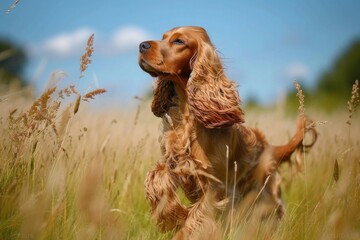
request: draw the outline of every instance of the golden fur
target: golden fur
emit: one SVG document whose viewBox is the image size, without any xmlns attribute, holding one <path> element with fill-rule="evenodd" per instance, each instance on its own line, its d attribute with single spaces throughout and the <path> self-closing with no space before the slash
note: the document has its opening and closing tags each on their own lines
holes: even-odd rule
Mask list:
<svg viewBox="0 0 360 240">
<path fill-rule="evenodd" d="M 145 182 L 146 197 L 150 203 L 153 219 L 162 231 L 177 229 L 176 239 L 192 239 L 197 236 L 217 236 L 214 214 L 215 209 L 229 208 L 233 205 L 246 209 L 255 204 L 262 207 L 262 216 L 277 214 L 280 218 L 284 212 L 280 188 L 281 179 L 276 167 L 283 161 L 289 161 L 292 153 L 297 150 L 300 155 L 303 148 L 302 142 L 305 133 L 304 128 L 312 122 L 305 117 L 299 118 L 296 133 L 288 144 L 278 147 L 269 145 L 261 131 L 244 126 L 244 113 L 240 106 L 240 100 L 235 83 L 226 77 L 221 61 L 205 30 L 199 27 L 177 27 L 165 33 L 161 41 L 148 41 L 140 44 L 139 64 L 142 69 L 157 78 L 152 106 L 153 113 L 164 120 L 160 144 L 163 157 L 147 175 Z M 176 192 L 180 187 L 192 204 L 188 207 L 182 204 Z M 314 134 L 314 143 L 316 139 L 316 131 L 312 128 L 305 128 Z M 249 202 L 245 206 L 240 203 Z"/>
</svg>

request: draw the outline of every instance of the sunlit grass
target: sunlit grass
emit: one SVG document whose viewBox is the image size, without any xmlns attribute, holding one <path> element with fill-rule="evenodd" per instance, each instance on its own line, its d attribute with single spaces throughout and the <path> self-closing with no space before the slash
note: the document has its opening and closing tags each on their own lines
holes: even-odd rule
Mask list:
<svg viewBox="0 0 360 240">
<path fill-rule="evenodd" d="M 12 109 L 18 108 L 19 113 L 31 104 L 19 101 L 1 102 L 0 180 L 1 186 L 0 207 L 0 239 L 7 239 L 112 239 L 170 239 L 173 233 L 162 234 L 158 232 L 150 217 L 148 204 L 145 199 L 143 183 L 146 173 L 160 157 L 158 141 L 160 120 L 151 115 L 149 104 L 140 102 L 137 110 L 128 112 L 116 110 L 101 111 L 82 106 L 77 114 L 71 116 L 71 124 L 62 136 L 55 134 L 51 126 L 40 125 L 40 129 L 18 143 L 10 138 L 9 117 Z M 353 115 L 350 136 L 348 134 L 347 116 L 345 111 L 332 116 L 310 113 L 313 119 L 325 120 L 329 123 L 318 127 L 320 135 L 317 143 L 310 153 L 306 154 L 306 175 L 294 172 L 285 164 L 280 170 L 283 177 L 282 189 L 286 207 L 286 215 L 276 228 L 268 228 L 266 223 L 256 223 L 242 219 L 236 219 L 231 236 L 224 232 L 224 238 L 245 238 L 250 236 L 261 239 L 357 239 L 360 235 L 360 217 L 359 191 L 360 186 L 359 163 L 359 115 Z M 270 141 L 276 144 L 286 141 L 295 129 L 295 119 L 266 112 L 253 114 L 249 111 L 246 124 L 262 128 Z M 339 167 L 339 181 L 334 180 L 334 164 L 337 159 Z M 219 224 L 225 228 L 225 219 L 218 218 Z M 63 109 L 59 108 L 58 115 L 63 114 Z"/>
<path fill-rule="evenodd" d="M 132 111 L 122 110 L 115 106 L 104 109 L 92 109 L 90 104 L 83 101 L 91 101 L 95 95 L 105 93 L 104 89 L 98 89 L 82 94 L 77 91 L 75 84 L 59 90 L 56 85 L 50 87 L 36 101 L 20 92 L 13 94 L 9 91 L 0 96 L 0 239 L 170 239 L 174 233 L 160 233 L 151 219 L 149 206 L 145 199 L 144 180 L 146 174 L 160 158 L 160 149 L 158 141 L 160 120 L 151 114 L 149 102 L 134 100 L 138 102 L 138 107 Z M 217 221 L 222 231 L 223 239 L 360 239 L 360 135 L 359 114 L 355 113 L 359 97 L 353 93 L 351 102 L 351 115 L 347 114 L 346 107 L 332 115 L 323 115 L 318 111 L 309 111 L 305 112 L 314 120 L 328 123 L 317 126 L 319 134 L 318 142 L 303 159 L 304 173 L 299 173 L 286 163 L 279 168 L 283 179 L 282 191 L 286 206 L 286 212 L 283 219 L 275 223 L 270 219 L 258 222 L 251 218 L 229 217 L 227 213 L 219 214 Z M 296 118 L 287 116 L 282 109 L 252 112 L 247 110 L 246 125 L 263 130 L 270 143 L 277 145 L 287 142 L 295 130 Z M 179 190 L 185 205 L 190 204 Z M 108 106 L 114 103 L 101 103 Z M 97 101 L 104 101 L 99 96 Z M 87 64 L 92 62 L 85 58 Z"/>
</svg>

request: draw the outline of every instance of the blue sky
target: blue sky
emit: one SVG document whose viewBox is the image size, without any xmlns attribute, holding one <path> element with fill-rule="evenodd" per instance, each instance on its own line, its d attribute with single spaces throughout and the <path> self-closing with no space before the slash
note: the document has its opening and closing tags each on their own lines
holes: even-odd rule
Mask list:
<svg viewBox="0 0 360 240">
<path fill-rule="evenodd" d="M 164 32 L 176 26 L 197 25 L 206 28 L 224 63 L 228 77 L 239 84 L 240 95 L 244 100 L 254 97 L 264 103 L 275 101 L 281 93 L 291 88 L 294 79 L 301 79 L 303 84 L 311 87 L 322 72 L 330 67 L 336 56 L 353 40 L 360 37 L 360 0 L 335 1 L 331 0 L 309 1 L 190 1 L 186 0 L 180 1 L 109 1 L 73 0 L 51 1 L 21 0 L 16 8 L 8 14 L 4 13 L 15 0 L 2 0 L 0 4 L 0 38 L 8 38 L 25 47 L 29 55 L 29 62 L 26 72 L 26 77 L 36 84 L 39 91 L 44 89 L 51 72 L 60 70 L 67 73 L 66 83 L 78 82 L 81 87 L 101 87 L 109 90 L 108 97 L 115 99 L 119 106 L 132 102 L 134 96 L 141 96 L 151 87 L 153 79 L 141 71 L 137 63 L 137 46 L 143 40 L 160 38 Z M 92 63 L 87 71 L 84 79 L 79 80 L 79 59 L 85 46 L 87 37 L 95 32 L 95 51 Z"/>
</svg>

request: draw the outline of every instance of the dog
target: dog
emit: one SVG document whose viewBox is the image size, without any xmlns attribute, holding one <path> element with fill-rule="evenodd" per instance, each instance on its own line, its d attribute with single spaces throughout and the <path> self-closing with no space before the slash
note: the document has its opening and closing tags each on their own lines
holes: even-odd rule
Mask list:
<svg viewBox="0 0 360 240">
<path fill-rule="evenodd" d="M 244 112 L 240 106 L 240 99 L 236 84 L 227 78 L 220 58 L 205 29 L 198 27 L 188 27 L 177 27 L 165 33 L 160 41 L 145 41 L 139 44 L 139 67 L 157 80 L 154 89 L 154 96 L 151 108 L 155 116 L 162 118 L 162 132 L 160 143 L 162 157 L 153 170 L 147 173 L 145 184 L 146 197 L 151 206 L 152 217 L 162 231 L 176 230 L 175 239 L 192 239 L 197 234 L 207 234 L 212 237 L 216 228 L 214 210 L 240 206 L 242 202 L 250 202 L 245 209 L 249 208 L 256 203 L 256 207 L 262 206 L 263 215 L 277 215 L 280 219 L 284 212 L 284 206 L 281 196 L 281 178 L 277 170 L 281 162 L 290 161 L 291 154 L 297 150 L 299 157 L 304 149 L 313 146 L 317 136 L 311 120 L 304 116 L 299 117 L 295 136 L 284 146 L 273 146 L 268 143 L 263 133 L 257 129 L 245 127 Z M 302 145 L 306 130 L 312 132 L 314 138 L 312 144 Z M 180 200 L 178 192 L 179 188 L 183 191 L 187 199 L 192 203 L 186 207 Z"/>
</svg>

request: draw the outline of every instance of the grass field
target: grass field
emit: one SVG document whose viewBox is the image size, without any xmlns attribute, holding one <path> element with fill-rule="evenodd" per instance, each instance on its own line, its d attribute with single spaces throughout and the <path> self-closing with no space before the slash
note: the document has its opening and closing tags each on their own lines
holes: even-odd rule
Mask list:
<svg viewBox="0 0 360 240">
<path fill-rule="evenodd" d="M 149 206 L 145 199 L 143 182 L 146 174 L 160 158 L 158 139 L 160 132 L 160 120 L 151 114 L 149 101 L 138 101 L 138 107 L 133 110 L 121 110 L 118 103 L 106 103 L 99 95 L 105 93 L 104 89 L 96 89 L 87 93 L 79 93 L 75 85 L 64 87 L 57 86 L 61 77 L 54 75 L 49 88 L 37 99 L 33 99 L 27 89 L 16 92 L 10 89 L 0 94 L 0 239 L 170 239 L 174 233 L 160 233 L 154 225 L 149 214 Z M 303 156 L 303 172 L 299 173 L 285 164 L 281 166 L 280 172 L 283 178 L 282 187 L 286 208 L 285 216 L 274 229 L 269 223 L 236 218 L 230 228 L 224 216 L 217 219 L 224 239 L 360 239 L 360 115 L 352 114 L 350 120 L 348 109 L 352 107 L 344 106 L 343 112 L 340 110 L 329 116 L 318 111 L 306 112 L 310 117 L 318 123 L 319 138 L 312 150 Z M 281 106 L 268 110 L 246 110 L 246 125 L 263 129 L 271 144 L 281 144 L 288 141 L 295 130 L 296 116 L 288 116 Z M 86 69 L 92 53 L 92 36 L 88 41 L 86 52 L 81 59 L 81 75 Z M 101 110 L 92 108 L 91 102 L 95 96 L 102 105 L 110 106 Z M 359 96 L 353 93 L 354 102 L 359 101 Z M 353 103 L 351 113 L 357 107 Z"/>
<path fill-rule="evenodd" d="M 47 92 L 37 101 L 31 102 L 21 94 L 11 95 L 1 100 L 0 132 L 0 239 L 170 239 L 173 233 L 160 234 L 150 219 L 149 207 L 145 199 L 143 183 L 146 174 L 160 157 L 158 140 L 160 120 L 151 114 L 149 102 L 139 102 L 138 108 L 133 111 L 120 110 L 115 106 L 106 110 L 93 110 L 91 104 L 81 101 L 78 111 L 74 114 L 77 98 L 61 100 L 57 90 L 52 93 Z M 223 239 L 360 239 L 360 137 L 359 115 L 353 115 L 350 125 L 346 124 L 348 114 L 344 105 L 344 111 L 329 115 L 322 115 L 318 113 L 308 113 L 315 121 L 328 121 L 318 126 L 319 138 L 312 151 L 304 156 L 304 173 L 295 173 L 285 164 L 280 168 L 283 179 L 282 189 L 286 205 L 286 215 L 276 229 L 266 227 L 266 223 L 256 223 L 242 219 L 236 219 L 236 223 L 230 231 L 224 231 L 228 228 L 221 217 L 218 221 L 223 230 Z M 279 109 L 268 111 L 247 111 L 247 125 L 258 127 L 264 131 L 271 143 L 278 144 L 287 141 L 295 129 L 296 117 L 289 117 Z"/>
</svg>

